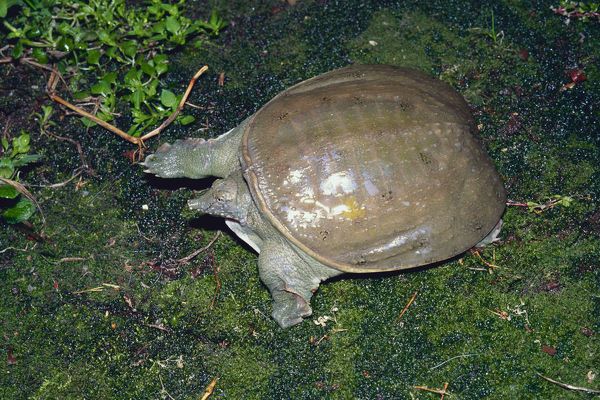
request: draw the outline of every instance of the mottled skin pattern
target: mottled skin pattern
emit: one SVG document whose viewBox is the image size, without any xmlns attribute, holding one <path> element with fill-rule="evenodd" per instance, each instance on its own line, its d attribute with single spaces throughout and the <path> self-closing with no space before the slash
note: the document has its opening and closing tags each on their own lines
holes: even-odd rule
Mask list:
<svg viewBox="0 0 600 400">
<path fill-rule="evenodd" d="M 288 327 L 300 323 L 303 317 L 311 316 L 310 299 L 321 282 L 342 272 L 319 263 L 301 252 L 278 232 L 264 217 L 255 204 L 242 174 L 241 166 L 238 158 L 241 138 L 245 126 L 243 122 L 240 126 L 216 139 L 205 141 L 201 139 L 189 139 L 178 141 L 171 145 L 162 145 L 155 154 L 148 156 L 143 164 L 147 172 L 163 178 L 187 177 L 196 179 L 211 176 L 223 178 L 215 181 L 210 190 L 200 197 L 189 201 L 190 208 L 209 214 L 224 217 L 234 232 L 260 253 L 258 262 L 260 278 L 269 289 L 273 298 L 273 317 L 281 327 Z"/>
<path fill-rule="evenodd" d="M 233 130 L 215 139 L 186 139 L 163 145 L 143 163 L 148 172 L 164 178 L 186 177 L 196 179 L 212 176 L 218 177 L 211 189 L 200 197 L 189 201 L 189 206 L 203 213 L 224 217 L 228 226 L 258 253 L 260 278 L 270 290 L 273 300 L 273 317 L 283 328 L 295 325 L 311 314 L 310 299 L 322 281 L 345 272 L 371 272 L 409 268 L 452 257 L 481 240 L 482 245 L 493 241 L 500 229 L 505 193 L 490 161 L 465 127 L 473 126 L 467 106 L 459 95 L 446 85 L 417 72 L 382 66 L 355 66 L 328 73 L 299 84 L 284 92 Z M 411 180 L 394 178 L 374 180 L 375 184 L 389 187 L 400 194 L 423 193 L 409 199 L 424 205 L 411 214 L 395 206 L 383 212 L 381 204 L 387 204 L 387 198 L 366 196 L 366 200 L 379 199 L 354 210 L 351 203 L 343 204 L 344 212 L 325 216 L 310 227 L 297 227 L 302 232 L 319 232 L 320 224 L 328 224 L 330 230 L 341 226 L 338 238 L 326 243 L 317 241 L 313 251 L 288 232 L 291 226 L 283 226 L 282 222 L 292 214 L 274 214 L 263 196 L 268 191 L 273 202 L 285 201 L 292 213 L 297 213 L 298 189 L 283 191 L 282 176 L 295 177 L 292 165 L 309 146 L 304 144 L 322 137 L 331 148 L 343 149 L 347 162 L 343 170 L 351 174 L 370 164 L 377 168 L 386 165 L 401 166 Z M 316 203 L 323 206 L 328 200 L 339 201 L 343 198 L 338 189 L 350 181 L 339 176 L 338 165 L 332 162 L 317 167 L 309 177 L 318 179 L 314 184 L 300 187 L 321 191 Z M 368 264 L 337 263 L 318 254 L 328 245 L 339 256 L 366 251 L 358 248 L 361 241 L 372 247 L 382 240 L 388 241 L 381 252 L 372 256 Z M 405 233 L 415 221 L 423 221 L 443 234 L 422 237 Z M 325 131 L 317 135 L 318 123 L 325 117 L 325 124 L 354 133 L 337 140 Z M 387 135 L 390 141 L 370 148 L 371 130 Z M 311 94 L 326 103 L 337 96 L 337 108 L 322 105 L 313 111 Z M 356 148 L 371 151 L 364 160 L 353 163 Z M 275 123 L 287 119 L 297 128 L 289 132 Z M 403 83 L 386 95 L 388 74 L 390 80 Z M 333 177 L 340 178 L 333 190 L 322 184 Z M 428 137 L 434 138 L 430 147 L 439 151 L 428 150 L 422 142 Z M 372 233 L 353 231 L 354 227 L 368 227 Z M 380 111 L 393 98 L 392 111 Z M 329 178 L 317 173 L 332 168 Z M 273 123 L 263 114 L 276 113 Z M 442 249 L 435 258 L 425 253 L 431 249 L 433 253 Z M 294 101 L 298 94 L 305 97 L 304 103 Z M 406 145 L 396 144 L 399 138 L 406 138 Z M 431 173 L 420 164 L 427 160 Z M 392 230 L 383 235 L 383 224 Z M 312 148 L 318 153 L 323 146 L 318 145 Z M 470 176 L 469 185 L 460 180 Z M 378 222 L 367 219 L 369 212 Z M 434 163 L 436 157 L 442 161 L 440 166 Z M 360 119 L 356 124 L 350 123 L 355 117 Z M 339 90 L 345 85 L 353 90 Z M 365 85 L 370 79 L 379 82 Z M 452 163 L 444 163 L 447 155 Z M 350 97 L 339 99 L 346 92 Z M 440 123 L 449 123 L 446 130 Z M 312 127 L 304 131 L 306 124 Z"/>
</svg>

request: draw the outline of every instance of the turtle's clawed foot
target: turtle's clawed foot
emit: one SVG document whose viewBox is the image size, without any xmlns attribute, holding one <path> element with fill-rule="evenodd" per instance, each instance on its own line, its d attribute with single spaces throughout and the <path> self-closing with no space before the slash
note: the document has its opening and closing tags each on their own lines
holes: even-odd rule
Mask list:
<svg viewBox="0 0 600 400">
<path fill-rule="evenodd" d="M 159 147 L 155 153 L 146 157 L 145 161 L 140 164 L 145 167 L 144 172 L 153 174 L 159 177 L 164 178 L 190 177 L 197 178 L 201 176 L 190 176 L 190 167 L 189 163 L 194 160 L 190 157 L 196 147 L 205 142 L 204 139 L 186 139 L 184 140 L 178 140 L 172 144 L 165 143 Z M 196 160 L 198 163 L 202 160 Z"/>
</svg>

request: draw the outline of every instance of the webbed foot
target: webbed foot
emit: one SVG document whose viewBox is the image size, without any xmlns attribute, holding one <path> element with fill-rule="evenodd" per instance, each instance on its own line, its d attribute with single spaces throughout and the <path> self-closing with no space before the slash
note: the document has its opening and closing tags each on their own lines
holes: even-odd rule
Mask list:
<svg viewBox="0 0 600 400">
<path fill-rule="evenodd" d="M 273 307 L 272 318 L 283 328 L 287 328 L 302 322 L 303 318 L 312 315 L 312 310 L 307 300 L 301 297 L 300 295 L 282 290 L 277 293 L 273 292 Z"/>
</svg>

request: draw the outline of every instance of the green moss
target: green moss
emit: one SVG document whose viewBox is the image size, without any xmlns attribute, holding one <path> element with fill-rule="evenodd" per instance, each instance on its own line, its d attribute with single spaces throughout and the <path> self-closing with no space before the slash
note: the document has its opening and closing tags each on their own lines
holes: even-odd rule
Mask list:
<svg viewBox="0 0 600 400">
<path fill-rule="evenodd" d="M 30 187 L 43 207 L 48 222 L 33 221 L 50 239 L 36 244 L 12 228 L 0 226 L 0 321 L 5 361 L 0 364 L 0 398 L 199 398 L 212 378 L 219 377 L 213 398 L 435 398 L 433 394 L 414 389 L 418 385 L 440 388 L 448 381 L 451 398 L 578 399 L 580 395 L 544 381 L 537 373 L 575 385 L 598 389 L 598 379 L 588 382 L 588 371 L 599 374 L 600 290 L 600 226 L 598 220 L 600 157 L 595 100 L 599 96 L 597 29 L 594 24 L 566 24 L 548 10 L 551 3 L 510 2 L 385 2 L 300 2 L 292 8 L 279 1 L 261 3 L 256 9 L 243 2 L 219 2 L 215 4 L 233 24 L 210 46 L 177 54 L 171 61 L 170 86 L 183 88 L 200 64 L 209 63 L 212 72 L 200 79 L 189 101 L 204 108 L 191 110 L 209 129 L 171 127 L 149 146 L 187 136 L 214 136 L 233 127 L 284 88 L 303 79 L 352 62 L 383 62 L 421 69 L 450 83 L 470 101 L 484 144 L 504 178 L 511 200 L 544 202 L 553 194 L 573 196 L 575 202 L 536 214 L 522 207 L 508 207 L 500 243 L 439 265 L 398 273 L 345 276 L 323 284 L 312 300 L 314 315 L 293 329 L 281 330 L 271 318 L 271 298 L 258 277 L 256 255 L 229 233 L 222 221 L 185 211 L 185 201 L 211 183 L 149 180 L 121 154 L 133 148 L 105 131 L 81 132 L 76 124 L 60 121 L 61 134 L 78 141 L 96 175 L 83 173 L 84 186 L 75 191 L 73 182 L 56 189 Z M 82 161 L 75 147 L 47 136 L 32 135 L 34 151 L 44 153 L 44 164 L 21 180 L 41 184 L 64 181 Z M 6 94 L 0 104 L 2 118 L 12 103 L 21 111 L 35 103 L 39 92 L 29 91 L 14 101 Z M 36 121 L 24 111 L 12 115 L 9 129 L 37 131 Z M 574 65 L 583 67 L 588 79 L 568 90 L 560 90 L 569 78 L 564 71 Z M 13 65 L 2 82 L 41 78 Z M 226 233 L 186 265 L 176 261 L 209 243 L 218 229 Z M 504 33 L 502 40 L 490 38 L 492 9 L 495 31 Z M 312 322 L 323 316 L 336 317 L 323 327 Z M 401 311 L 416 291 L 415 300 L 400 319 Z M 217 73 L 225 71 L 225 86 L 218 86 Z"/>
<path fill-rule="evenodd" d="M 353 59 L 362 64 L 388 64 L 414 68 L 426 71 L 431 71 L 437 63 L 439 55 L 443 54 L 447 61 L 451 64 L 458 62 L 460 52 L 465 52 L 464 44 L 455 33 L 451 32 L 447 27 L 430 16 L 416 12 L 396 13 L 390 10 L 384 10 L 374 14 L 368 28 L 349 43 L 350 54 Z"/>
<path fill-rule="evenodd" d="M 253 346 L 244 346 L 234 345 L 225 351 L 217 351 L 207 362 L 212 365 L 217 372 L 219 377 L 219 388 L 218 393 L 227 398 L 231 398 L 260 399 L 264 398 L 270 377 L 277 367 L 271 363 L 269 354 L 259 347 Z"/>
</svg>

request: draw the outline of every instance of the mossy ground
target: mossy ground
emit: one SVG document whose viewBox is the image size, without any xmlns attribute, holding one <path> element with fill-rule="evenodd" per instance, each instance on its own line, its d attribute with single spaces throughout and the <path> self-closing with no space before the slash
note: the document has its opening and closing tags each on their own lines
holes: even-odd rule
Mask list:
<svg viewBox="0 0 600 400">
<path fill-rule="evenodd" d="M 538 214 L 521 207 L 508 207 L 501 241 L 477 254 L 469 253 L 438 266 L 405 273 L 345 277 L 323 285 L 313 299 L 314 317 L 335 317 L 323 327 L 310 321 L 283 331 L 270 318 L 270 296 L 257 277 L 256 255 L 229 234 L 221 221 L 184 212 L 185 199 L 209 183 L 167 182 L 148 178 L 122 154 L 132 147 L 105 131 L 85 128 L 68 116 L 52 132 L 80 141 L 88 168 L 76 180 L 58 188 L 31 187 L 46 215 L 45 225 L 39 216 L 32 223 L 47 239 L 39 243 L 8 226 L 0 226 L 0 318 L 3 357 L 0 367 L 0 399 L 199 398 L 213 377 L 220 377 L 213 397 L 230 399 L 289 398 L 434 399 L 440 396 L 413 388 L 418 385 L 439 388 L 448 383 L 449 398 L 537 399 L 586 398 L 586 394 L 565 390 L 542 379 L 537 373 L 574 385 L 600 389 L 600 135 L 599 25 L 595 22 L 565 21 L 550 11 L 551 1 L 466 2 L 304 1 L 292 7 L 276 0 L 251 7 L 240 1 L 215 3 L 232 24 L 215 44 L 173 55 L 169 85 L 180 93 L 197 67 L 207 62 L 212 71 L 199 82 L 190 101 L 204 108 L 190 111 L 209 128 L 172 127 L 149 145 L 187 136 L 215 136 L 233 127 L 286 86 L 350 62 L 413 66 L 449 82 L 470 101 L 483 141 L 504 179 L 511 200 L 545 202 L 550 195 L 567 195 L 576 199 L 568 208 L 559 206 Z M 45 77 L 23 65 L 1 67 L 3 130 L 16 134 L 21 129 L 38 132 L 34 114 L 47 101 L 42 93 Z M 22 178 L 30 184 L 42 185 L 67 180 L 83 160 L 72 143 L 36 133 L 33 144 L 45 161 Z M 187 265 L 175 261 L 210 242 L 220 228 L 227 233 Z M 588 79 L 562 91 L 570 80 L 565 71 L 581 67 Z M 400 311 L 416 291 L 415 301 L 400 319 Z M 219 72 L 225 72 L 225 86 L 216 84 Z"/>
</svg>

